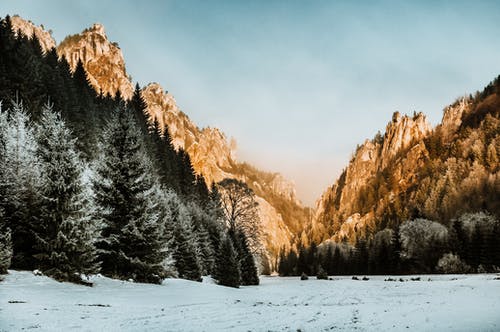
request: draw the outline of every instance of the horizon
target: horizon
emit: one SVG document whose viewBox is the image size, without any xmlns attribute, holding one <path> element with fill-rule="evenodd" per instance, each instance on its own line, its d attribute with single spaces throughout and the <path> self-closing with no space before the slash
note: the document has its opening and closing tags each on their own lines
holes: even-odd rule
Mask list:
<svg viewBox="0 0 500 332">
<path fill-rule="evenodd" d="M 118 42 L 123 53 L 128 74 L 143 86 L 150 82 L 157 82 L 174 95 L 180 108 L 200 127 L 210 126 L 220 128 L 228 138 L 234 137 L 238 143 L 237 160 L 249 162 L 263 170 L 279 172 L 297 184 L 297 197 L 310 207 L 348 164 L 350 155 L 358 144 L 384 130 L 395 110 L 405 114 L 422 110 L 434 127 L 440 122 L 443 108 L 460 96 L 480 90 L 499 74 L 500 36 L 496 35 L 496 19 L 500 5 L 492 1 L 485 1 L 471 5 L 461 2 L 442 2 L 405 5 L 382 1 L 385 6 L 319 2 L 305 8 L 294 2 L 289 6 L 276 3 L 220 3 L 218 8 L 202 2 L 167 3 L 150 1 L 151 7 L 130 3 L 121 3 L 117 13 L 113 14 L 111 2 L 68 3 L 61 1 L 32 1 L 25 0 L 0 5 L 2 16 L 15 14 L 53 31 L 53 36 L 59 44 L 65 36 L 79 32 L 97 22 L 103 24 L 110 41 Z M 253 29 L 257 21 L 261 29 Z"/>
</svg>

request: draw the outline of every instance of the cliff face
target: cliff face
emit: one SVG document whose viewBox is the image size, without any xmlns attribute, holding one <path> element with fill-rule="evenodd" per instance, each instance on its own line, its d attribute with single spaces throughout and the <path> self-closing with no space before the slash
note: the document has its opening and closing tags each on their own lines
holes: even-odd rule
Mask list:
<svg viewBox="0 0 500 332">
<path fill-rule="evenodd" d="M 333 235 L 334 240 L 340 241 L 344 236 L 353 242 L 357 235 L 364 235 L 366 227 L 373 227 L 378 213 L 388 205 L 393 197 L 406 190 L 413 182 L 421 165 L 427 156 L 422 140 L 431 133 L 431 127 L 422 112 L 411 117 L 403 116 L 396 112 L 393 116 L 392 121 L 387 124 L 384 136 L 378 135 L 372 140 L 366 140 L 356 151 L 349 164 L 335 184 L 328 188 L 317 202 L 316 210 L 311 227 L 311 235 L 316 242 L 320 242 Z M 379 190 L 382 185 L 383 196 L 381 197 L 372 191 Z"/>
<path fill-rule="evenodd" d="M 174 97 L 155 82 L 141 89 L 151 119 L 155 118 L 163 129 L 167 125 L 175 146 L 188 152 L 196 172 L 202 174 L 209 185 L 228 177 L 243 180 L 255 191 L 258 197 L 260 216 L 264 226 L 265 243 L 269 252 L 272 256 L 276 255 L 281 247 L 290 245 L 293 231 L 302 225 L 302 219 L 307 212 L 296 198 L 294 185 L 277 173 L 268 173 L 260 171 L 246 164 L 242 164 L 237 161 L 235 155 L 236 144 L 234 140 L 228 140 L 224 134 L 216 128 L 199 128 L 179 108 Z M 126 73 L 123 56 L 118 46 L 107 39 L 102 25 L 96 24 L 79 34 L 67 37 L 57 48 L 58 54 L 66 58 L 74 70 L 78 61 L 82 61 L 93 87 L 98 91 L 114 95 L 118 89 L 125 98 L 130 98 L 133 93 L 132 84 Z"/>
<path fill-rule="evenodd" d="M 336 182 L 325 191 L 317 203 L 314 218 L 308 229 L 308 236 L 317 242 L 331 239 L 338 242 L 346 239 L 352 243 L 361 237 L 369 236 L 382 229 L 399 225 L 404 220 L 419 217 L 423 217 L 446 224 L 461 214 L 468 212 L 487 211 L 498 216 L 500 212 L 500 166 L 498 154 L 500 147 L 500 76 L 474 97 L 463 97 L 444 109 L 442 121 L 436 128 L 432 129 L 421 112 L 410 117 L 395 113 L 386 128 L 384 136 L 380 135 L 358 147 L 350 162 Z"/>
<path fill-rule="evenodd" d="M 94 24 L 93 26 L 85 30 L 80 34 L 68 36 L 58 45 L 57 50 L 60 57 L 65 57 L 73 71 L 80 60 L 87 71 L 91 85 L 100 93 L 114 96 L 118 90 L 124 98 L 129 99 L 133 93 L 133 86 L 126 72 L 123 55 L 117 43 L 111 43 L 107 38 L 104 28 L 101 24 Z"/>
</svg>

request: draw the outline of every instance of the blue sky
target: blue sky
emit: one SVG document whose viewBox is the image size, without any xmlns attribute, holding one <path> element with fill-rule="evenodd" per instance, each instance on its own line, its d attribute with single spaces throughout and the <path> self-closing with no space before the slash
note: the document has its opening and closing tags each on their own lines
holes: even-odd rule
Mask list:
<svg viewBox="0 0 500 332">
<path fill-rule="evenodd" d="M 53 31 L 53 35 L 59 43 L 67 34 L 77 33 L 95 22 L 104 24 L 109 39 L 118 42 L 123 51 L 129 75 L 142 85 L 153 81 L 158 82 L 175 96 L 180 107 L 200 126 L 216 126 L 238 141 L 238 156 L 266 170 L 279 171 L 296 182 L 299 198 L 311 206 L 324 189 L 333 182 L 347 162 L 356 145 L 384 130 L 394 111 L 411 114 L 415 111 L 423 111 L 434 126 L 440 121 L 443 107 L 459 96 L 480 89 L 500 73 L 500 1 L 165 1 L 61 1 L 17 0 L 0 2 L 0 16 L 18 14 Z"/>
</svg>

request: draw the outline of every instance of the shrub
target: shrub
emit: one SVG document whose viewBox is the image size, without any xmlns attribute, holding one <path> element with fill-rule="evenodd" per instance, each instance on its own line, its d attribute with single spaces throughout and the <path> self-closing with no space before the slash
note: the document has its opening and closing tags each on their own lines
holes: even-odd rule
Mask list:
<svg viewBox="0 0 500 332">
<path fill-rule="evenodd" d="M 436 269 L 440 272 L 449 274 L 458 273 L 466 273 L 470 271 L 470 267 L 466 263 L 461 260 L 459 256 L 451 253 L 447 253 L 442 256 L 439 260 Z"/>
<path fill-rule="evenodd" d="M 318 269 L 318 271 L 316 277 L 319 280 L 327 280 L 328 278 L 328 276 L 324 269 L 320 266 Z"/>
</svg>

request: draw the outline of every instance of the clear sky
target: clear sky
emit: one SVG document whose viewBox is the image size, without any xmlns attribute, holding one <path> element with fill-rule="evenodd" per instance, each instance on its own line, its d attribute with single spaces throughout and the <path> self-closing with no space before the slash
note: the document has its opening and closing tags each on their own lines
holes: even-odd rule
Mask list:
<svg viewBox="0 0 500 332">
<path fill-rule="evenodd" d="M 123 1 L 89 0 L 83 1 L 1 0 L 0 16 L 18 14 L 53 31 L 53 35 L 58 43 L 68 34 L 77 33 L 95 22 L 104 24 L 109 39 L 118 42 L 123 51 L 129 75 L 143 86 L 152 81 L 158 82 L 175 96 L 180 107 L 198 126 L 216 126 L 238 141 L 238 159 L 248 161 L 265 170 L 278 171 L 295 181 L 299 198 L 311 206 L 326 187 L 332 183 L 346 165 L 356 145 L 384 130 L 394 111 L 411 114 L 415 111 L 424 111 L 433 125 L 440 121 L 443 107 L 459 96 L 480 89 L 500 73 L 500 1 L 204 1 Z"/>
</svg>

